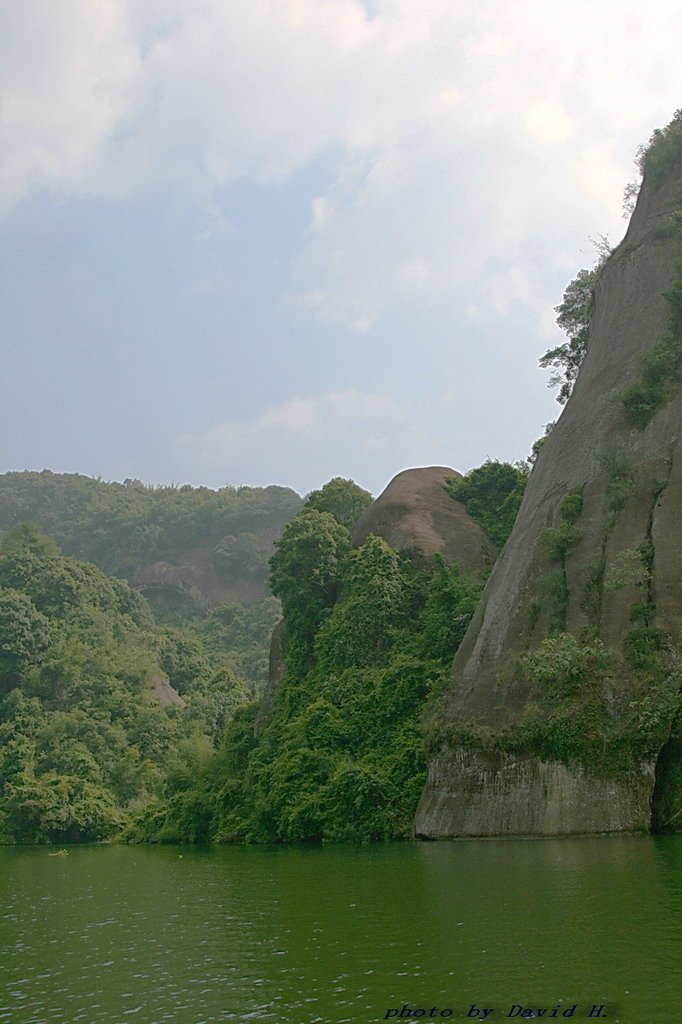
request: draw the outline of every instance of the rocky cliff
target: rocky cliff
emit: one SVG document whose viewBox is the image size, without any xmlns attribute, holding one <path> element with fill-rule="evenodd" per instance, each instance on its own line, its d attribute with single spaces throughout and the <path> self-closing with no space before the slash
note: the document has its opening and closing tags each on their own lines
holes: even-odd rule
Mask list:
<svg viewBox="0 0 682 1024">
<path fill-rule="evenodd" d="M 130 579 L 131 585 L 144 594 L 151 603 L 165 603 L 175 595 L 181 602 L 186 602 L 205 615 L 220 604 L 247 601 L 259 601 L 269 596 L 269 588 L 265 578 L 249 579 L 237 575 L 229 582 L 219 576 L 213 564 L 213 549 L 207 546 L 179 552 L 174 563 L 161 561 L 141 566 L 135 570 Z M 271 538 L 264 538 L 263 545 L 266 550 L 272 547 Z"/>
<path fill-rule="evenodd" d="M 678 523 L 682 501 L 682 395 L 677 388 L 679 360 L 668 343 L 646 369 L 642 357 L 672 330 L 669 292 L 676 278 L 680 237 L 671 218 L 681 205 L 682 163 L 677 159 L 661 180 L 645 180 L 625 239 L 603 267 L 595 293 L 587 354 L 564 412 L 539 454 L 512 534 L 493 570 L 481 605 L 455 658 L 452 683 L 432 723 L 429 775 L 416 815 L 416 834 L 423 837 L 484 836 L 634 831 L 671 825 L 682 806 L 676 717 L 679 705 L 678 640 L 682 622 L 682 534 Z M 625 392 L 644 375 L 663 379 L 663 396 L 653 416 L 626 416 Z"/>
</svg>

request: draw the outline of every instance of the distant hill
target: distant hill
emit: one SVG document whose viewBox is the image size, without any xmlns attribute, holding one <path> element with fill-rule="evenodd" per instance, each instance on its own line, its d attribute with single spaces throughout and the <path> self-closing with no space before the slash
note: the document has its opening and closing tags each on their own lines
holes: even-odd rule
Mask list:
<svg viewBox="0 0 682 1024">
<path fill-rule="evenodd" d="M 93 562 L 107 573 L 128 579 L 141 590 L 174 592 L 206 612 L 221 603 L 262 599 L 268 596 L 268 560 L 285 525 L 302 506 L 302 499 L 292 489 L 276 486 L 260 488 L 226 486 L 218 490 L 187 485 L 150 487 L 137 480 L 107 482 L 78 474 L 57 474 L 45 469 L 41 472 L 11 472 L 0 475 L 0 530 L 7 530 L 23 521 L 35 522 L 57 542 L 64 554 Z"/>
<path fill-rule="evenodd" d="M 269 564 L 275 541 L 304 502 L 294 490 L 278 486 L 259 488 L 226 486 L 218 490 L 187 485 L 151 487 L 135 480 L 108 482 L 78 474 L 57 474 L 45 469 L 41 472 L 11 472 L 0 475 L 0 533 L 26 521 L 36 524 L 57 543 L 64 555 L 92 562 L 109 575 L 127 579 L 150 602 L 157 622 L 176 632 L 176 641 L 197 646 L 215 663 L 229 653 L 234 670 L 252 691 L 263 688 L 267 675 L 269 636 L 281 611 L 268 586 Z M 183 675 L 184 669 L 170 664 L 165 667 L 174 686 Z"/>
</svg>

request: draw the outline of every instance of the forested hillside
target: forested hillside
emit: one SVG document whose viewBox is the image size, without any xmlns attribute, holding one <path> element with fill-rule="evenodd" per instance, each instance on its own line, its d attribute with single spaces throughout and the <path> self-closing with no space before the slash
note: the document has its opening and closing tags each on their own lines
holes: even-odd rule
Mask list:
<svg viewBox="0 0 682 1024">
<path fill-rule="evenodd" d="M 221 841 L 365 841 L 408 837 L 426 771 L 422 727 L 422 711 L 446 683 L 452 657 L 462 639 L 480 598 L 483 580 L 436 555 L 429 564 L 398 554 L 381 537 L 371 535 L 357 548 L 351 546 L 351 526 L 371 499 L 351 482 L 333 481 L 310 499 L 285 530 L 272 561 L 272 590 L 283 601 L 285 674 L 259 713 L 259 702 L 239 708 L 226 730 L 224 742 L 200 775 L 182 778 L 168 800 L 143 809 L 127 833 L 133 841 L 196 840 L 192 822 L 210 823 L 208 834 Z M 472 499 L 487 494 L 489 523 L 500 529 L 495 509 L 503 507 L 508 517 L 512 490 L 520 501 L 522 472 L 490 462 L 464 480 Z"/>
<path fill-rule="evenodd" d="M 248 698 L 245 687 L 235 676 L 227 656 L 208 658 L 198 648 L 179 642 L 173 633 L 156 626 L 146 602 L 122 580 L 110 579 L 92 564 L 62 557 L 53 541 L 29 525 L 8 532 L 0 544 L 0 838 L 7 842 L 71 842 L 103 839 L 117 834 L 139 804 L 163 793 L 168 777 L 193 773 L 209 756 L 233 709 Z M 162 680 L 164 667 L 177 669 L 170 674 L 182 698 L 163 708 L 154 689 Z"/>
<path fill-rule="evenodd" d="M 93 562 L 108 574 L 126 578 L 149 599 L 156 622 L 165 626 L 177 646 L 209 661 L 228 652 L 232 670 L 245 681 L 251 693 L 259 692 L 266 682 L 270 634 L 280 614 L 280 603 L 271 596 L 268 585 L 269 563 L 276 539 L 303 502 L 290 488 L 274 486 L 265 488 L 225 487 L 215 491 L 205 487 L 148 487 L 137 481 L 110 483 L 76 474 L 56 474 L 45 469 L 41 472 L 17 472 L 0 475 L 0 532 L 25 521 L 34 522 L 57 543 L 65 555 Z M 189 670 L 180 657 L 167 658 L 163 665 L 174 686 L 181 685 Z"/>
<path fill-rule="evenodd" d="M 226 487 L 216 490 L 188 485 L 149 487 L 137 480 L 110 483 L 77 474 L 56 474 L 46 470 L 39 472 L 11 472 L 0 475 L 0 531 L 24 521 L 36 522 L 70 556 L 94 562 L 107 573 L 127 578 L 140 566 L 162 560 L 173 562 L 179 553 L 197 547 L 212 546 L 218 571 L 226 574 L 240 570 L 265 580 L 268 574 L 269 543 L 254 546 L 253 540 L 261 536 L 277 536 L 302 504 L 300 497 L 290 488 L 271 486 L 266 488 Z M 246 542 L 234 546 L 236 537 Z"/>
<path fill-rule="evenodd" d="M 63 556 L 38 526 L 26 522 L 7 531 L 0 542 L 0 834 L 6 842 L 64 842 L 123 837 L 131 841 L 273 841 L 372 840 L 407 837 L 425 774 L 422 712 L 444 685 L 451 661 L 477 605 L 483 583 L 482 570 L 470 575 L 440 557 L 404 556 L 373 534 L 353 547 L 351 528 L 372 502 L 372 496 L 352 482 L 336 478 L 310 496 L 285 529 L 271 561 L 272 597 L 260 602 L 223 604 L 206 616 L 191 608 L 155 610 L 125 581 L 109 577 L 91 563 Z M 68 500 L 73 480 L 46 474 L 14 474 L 14 511 L 37 514 L 75 540 L 78 522 L 94 523 L 95 505 Z M 520 498 L 525 478 L 516 468 L 489 462 L 453 485 L 497 541 Z M 119 535 L 163 508 L 174 493 L 106 485 L 101 493 L 125 503 L 127 490 L 134 492 Z M 258 699 L 267 673 L 267 647 L 281 608 L 284 615 L 284 673 L 263 703 Z M 76 477 L 76 498 L 102 485 Z M 173 535 L 165 517 L 166 537 L 193 537 L 194 522 Z M 204 501 L 219 522 L 216 497 Z M 188 492 L 196 513 L 202 502 L 194 492 Z"/>
</svg>

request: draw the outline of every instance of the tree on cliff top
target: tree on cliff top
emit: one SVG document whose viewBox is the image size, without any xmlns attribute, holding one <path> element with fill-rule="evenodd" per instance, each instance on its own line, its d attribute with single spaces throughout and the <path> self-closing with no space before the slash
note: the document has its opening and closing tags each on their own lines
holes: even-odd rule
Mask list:
<svg viewBox="0 0 682 1024">
<path fill-rule="evenodd" d="M 314 509 L 320 512 L 330 512 L 339 522 L 350 530 L 363 512 L 373 501 L 372 494 L 357 485 L 353 480 L 335 477 L 320 489 L 311 491 L 307 496 L 304 509 Z"/>
<path fill-rule="evenodd" d="M 547 351 L 538 363 L 543 368 L 554 367 L 547 386 L 551 388 L 561 385 L 556 399 L 562 405 L 566 403 L 572 392 L 579 370 L 587 351 L 591 316 L 595 289 L 604 265 L 613 250 L 607 238 L 602 235 L 592 240 L 598 255 L 598 261 L 592 269 L 582 269 L 566 288 L 562 301 L 555 309 L 557 315 L 556 324 L 567 334 L 568 342 Z"/>
<path fill-rule="evenodd" d="M 483 465 L 471 471 L 461 479 L 450 478 L 446 483 L 446 489 L 455 500 L 464 504 L 470 517 L 481 526 L 498 549 L 502 548 L 512 530 L 525 489 L 527 476 L 522 470 L 511 464 L 488 459 Z"/>
</svg>

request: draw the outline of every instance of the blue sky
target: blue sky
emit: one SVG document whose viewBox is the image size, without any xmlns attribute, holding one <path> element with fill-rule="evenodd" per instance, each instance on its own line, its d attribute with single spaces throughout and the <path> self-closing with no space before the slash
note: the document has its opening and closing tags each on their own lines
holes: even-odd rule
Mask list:
<svg viewBox="0 0 682 1024">
<path fill-rule="evenodd" d="M 634 150 L 682 104 L 682 66 L 670 41 L 682 38 L 682 9 L 676 0 L 559 4 L 537 0 L 459 2 L 452 0 L 148 0 L 24 0 L 0 3 L 0 229 L 2 382 L 0 470 L 43 469 L 157 483 L 289 485 L 304 493 L 336 475 L 348 476 L 377 494 L 394 474 L 413 465 L 446 464 L 465 472 L 488 457 L 519 460 L 559 411 L 536 359 L 561 339 L 552 312 L 570 278 L 596 258 L 589 236 L 620 240 L 622 187 L 635 177 Z"/>
</svg>

